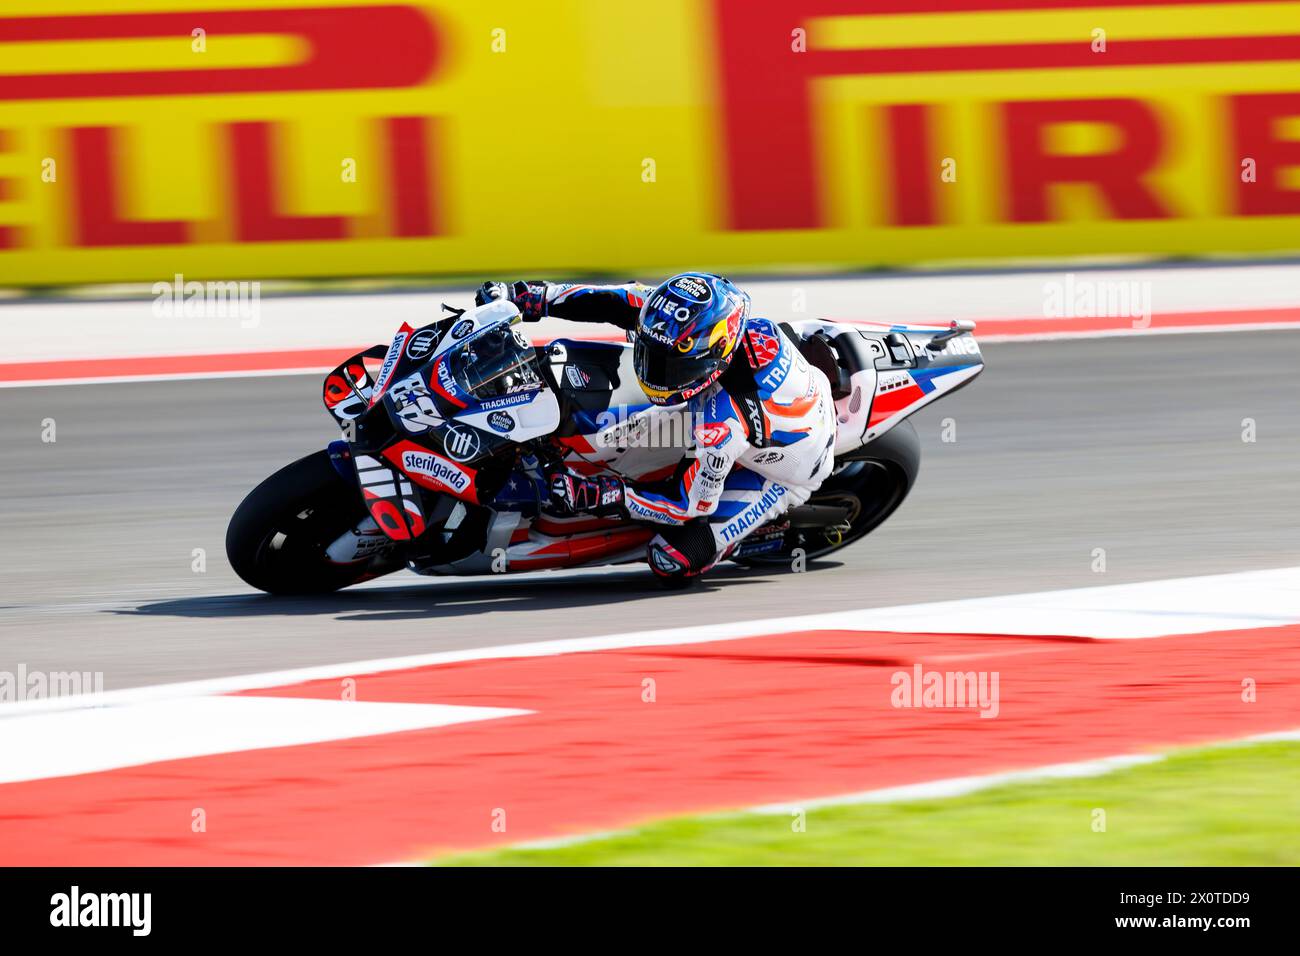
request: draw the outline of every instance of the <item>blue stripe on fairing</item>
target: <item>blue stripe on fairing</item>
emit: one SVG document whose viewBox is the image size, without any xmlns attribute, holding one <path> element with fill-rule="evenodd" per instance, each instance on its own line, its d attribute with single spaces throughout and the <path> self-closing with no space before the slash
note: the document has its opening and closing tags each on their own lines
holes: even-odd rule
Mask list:
<svg viewBox="0 0 1300 956">
<path fill-rule="evenodd" d="M 912 370 L 911 375 L 923 392 L 927 395 L 936 388 L 934 379 L 949 374 L 965 369 L 974 367 L 970 364 L 953 366 L 943 366 L 925 369 Z"/>
<path fill-rule="evenodd" d="M 549 494 L 549 489 L 544 482 L 536 481 L 523 471 L 516 470 L 511 472 L 505 484 L 492 501 L 493 506 L 502 510 L 535 512 L 540 502 L 546 499 Z"/>
<path fill-rule="evenodd" d="M 582 410 L 578 410 L 573 413 L 573 418 L 578 428 L 579 433 L 584 434 L 590 434 L 600 431 L 602 426 L 597 421 L 597 416 L 604 414 L 609 410 L 602 410 L 595 412 L 591 412 Z"/>
<path fill-rule="evenodd" d="M 603 427 L 610 427 L 625 422 L 635 415 L 651 407 L 650 402 L 642 405 L 625 405 L 620 407 L 624 410 L 623 418 L 619 418 L 617 410 L 620 406 L 594 411 L 577 410 L 572 414 L 581 434 L 590 434 L 600 431 Z M 603 415 L 614 415 L 615 421 L 606 420 L 604 426 L 599 423 L 598 418 Z"/>
</svg>

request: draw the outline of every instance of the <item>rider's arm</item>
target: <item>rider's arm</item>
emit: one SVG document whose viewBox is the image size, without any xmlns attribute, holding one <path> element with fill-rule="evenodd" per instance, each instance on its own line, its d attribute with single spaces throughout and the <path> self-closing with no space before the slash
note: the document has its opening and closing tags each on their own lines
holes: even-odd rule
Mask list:
<svg viewBox="0 0 1300 956">
<path fill-rule="evenodd" d="M 605 286 L 574 284 L 548 284 L 545 299 L 545 314 L 566 320 L 611 323 L 629 331 L 636 328 L 641 308 L 653 288 L 633 281 L 623 285 Z"/>
<path fill-rule="evenodd" d="M 704 423 L 694 429 L 695 446 L 670 480 L 656 484 L 630 482 L 625 486 L 624 503 L 628 515 L 633 519 L 666 524 L 681 524 L 694 518 L 710 515 L 717 509 L 724 482 L 746 444 L 745 430 L 724 392 L 719 392 L 720 401 L 707 402 L 701 418 Z M 726 409 L 727 413 L 718 415 L 719 409 Z"/>
<path fill-rule="evenodd" d="M 506 294 L 519 307 L 525 318 L 534 320 L 549 316 L 573 321 L 609 323 L 629 331 L 635 328 L 642 305 L 654 288 L 634 282 L 618 285 L 597 285 L 531 281 L 517 282 L 510 286 L 500 283 L 486 283 L 478 296 Z"/>
</svg>

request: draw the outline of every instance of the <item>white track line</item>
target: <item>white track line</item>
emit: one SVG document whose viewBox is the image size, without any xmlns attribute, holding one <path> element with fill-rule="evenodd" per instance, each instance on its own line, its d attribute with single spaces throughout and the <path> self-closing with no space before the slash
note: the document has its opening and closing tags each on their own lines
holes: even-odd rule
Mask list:
<svg viewBox="0 0 1300 956">
<path fill-rule="evenodd" d="M 247 696 L 206 696 L 144 702 L 126 706 L 28 714 L 0 721 L 0 784 L 100 772 L 126 767 L 219 754 L 336 741 L 522 715 L 531 711 L 505 708 L 416 703 L 398 703 Z"/>
<path fill-rule="evenodd" d="M 882 804 L 957 797 L 1007 784 L 1093 777 L 1132 767 L 1161 762 L 1166 758 L 1163 754 L 1133 754 L 1049 765 L 1022 770 L 952 778 L 833 796 L 770 804 L 748 808 L 744 812 L 759 814 L 786 814 L 825 807 L 865 804 Z"/>
<path fill-rule="evenodd" d="M 507 845 L 503 850 L 543 850 L 558 849 L 632 835 L 646 826 L 681 817 L 717 819 L 739 814 L 786 815 L 824 807 L 853 804 L 910 802 L 916 800 L 955 797 L 1002 785 L 1043 780 L 1094 777 L 1135 766 L 1160 762 L 1165 758 L 1161 753 L 1119 756 L 1045 766 L 1018 771 L 955 778 L 861 792 L 847 795 L 778 803 L 703 813 L 689 813 L 665 817 L 657 821 L 621 829 L 574 834 Z"/>
<path fill-rule="evenodd" d="M 22 713 L 120 705 L 180 697 L 204 696 L 469 661 L 550 656 L 593 651 L 701 643 L 808 630 L 854 630 L 911 633 L 945 633 L 1071 636 L 1105 639 L 1134 639 L 1300 623 L 1300 567 L 911 605 L 621 633 L 375 659 L 125 689 L 80 697 L 72 696 L 0 704 L 0 719 Z"/>
<path fill-rule="evenodd" d="M 1157 325 L 1144 329 L 1115 329 L 1084 331 L 976 335 L 981 344 L 1025 343 L 1138 336 L 1293 330 L 1300 329 L 1300 322 L 1260 323 L 1161 327 Z M 0 388 L 16 388 L 137 383 L 313 375 L 323 377 L 329 370 L 322 367 L 287 367 L 270 369 L 126 375 L 114 375 L 32 380 L 0 380 Z M 345 357 L 346 350 L 340 350 L 340 358 Z M 578 338 L 593 339 L 589 334 Z"/>
<path fill-rule="evenodd" d="M 301 368 L 288 367 L 279 369 L 148 374 L 93 377 L 80 377 L 34 380 L 0 381 L 0 388 L 11 388 L 164 382 L 235 378 L 250 378 L 313 375 L 322 378 L 331 370 L 319 367 Z M 340 359 L 348 357 L 344 351 L 340 351 Z"/>
<path fill-rule="evenodd" d="M 836 806 L 905 802 L 956 797 L 1004 785 L 1097 776 L 1137 766 L 1161 762 L 1176 750 L 1158 753 L 1119 755 L 1091 760 L 1048 765 L 1030 769 L 936 780 L 915 784 L 795 801 L 780 802 L 749 808 L 745 812 L 761 814 L 788 814 L 794 811 Z M 1300 740 L 1300 728 L 1217 741 L 1177 749 L 1184 750 L 1226 746 L 1241 746 L 1259 743 Z"/>
<path fill-rule="evenodd" d="M 901 803 L 954 798 L 1002 786 L 1059 780 L 1092 778 L 1135 767 L 1163 762 L 1176 750 L 1158 753 L 1118 755 L 1090 760 L 1047 765 L 1021 770 L 943 779 L 914 784 L 721 811 L 672 815 L 636 826 L 619 829 L 575 834 L 511 844 L 492 850 L 472 851 L 468 853 L 522 850 L 552 850 L 630 836 L 657 822 L 682 818 L 717 819 L 743 814 L 788 816 L 793 813 L 838 806 Z M 1246 746 L 1257 743 L 1300 740 L 1300 728 L 1208 743 L 1178 750 L 1202 749 L 1212 747 Z M 408 866 L 416 863 L 393 863 L 386 866 Z"/>
<path fill-rule="evenodd" d="M 1300 329 L 1300 322 L 1271 322 L 1193 326 L 1158 326 L 1158 315 L 1150 328 L 1142 329 L 1117 329 L 1063 332 L 1040 332 L 1021 334 L 996 334 L 980 335 L 977 328 L 975 336 L 981 344 L 1054 341 L 1119 337 L 1255 331 L 1271 331 Z"/>
</svg>

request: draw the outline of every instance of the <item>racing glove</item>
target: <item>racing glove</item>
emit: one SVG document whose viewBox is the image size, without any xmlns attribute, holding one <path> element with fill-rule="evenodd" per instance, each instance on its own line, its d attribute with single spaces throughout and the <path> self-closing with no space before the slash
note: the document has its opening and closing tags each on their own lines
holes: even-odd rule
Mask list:
<svg viewBox="0 0 1300 956">
<path fill-rule="evenodd" d="M 564 467 L 550 472 L 548 480 L 551 506 L 559 513 L 568 516 L 586 513 L 602 517 L 625 517 L 624 500 L 624 482 L 619 478 L 608 476 L 586 477 Z"/>
<path fill-rule="evenodd" d="M 526 321 L 538 321 L 545 315 L 547 283 L 543 282 L 530 282 L 520 281 L 509 283 L 499 282 L 485 282 L 476 292 L 475 303 L 480 306 L 496 300 L 508 300 L 517 306 Z"/>
</svg>

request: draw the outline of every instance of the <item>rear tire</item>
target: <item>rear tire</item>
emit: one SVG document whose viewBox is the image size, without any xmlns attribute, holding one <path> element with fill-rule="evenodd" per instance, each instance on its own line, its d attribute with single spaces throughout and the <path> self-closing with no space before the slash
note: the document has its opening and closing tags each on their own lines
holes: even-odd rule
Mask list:
<svg viewBox="0 0 1300 956">
<path fill-rule="evenodd" d="M 735 559 L 738 564 L 754 567 L 790 566 L 792 547 L 802 547 L 808 560 L 824 557 L 857 541 L 880 525 L 896 511 L 912 488 L 919 472 L 921 452 L 919 436 L 911 422 L 905 420 L 854 453 L 850 460 L 842 461 L 838 470 L 809 498 L 808 505 L 825 504 L 846 505 L 850 510 L 849 528 L 845 531 L 832 533 L 804 530 L 787 532 L 787 546 L 776 552 Z M 802 540 L 790 540 L 795 535 L 802 535 Z"/>
<path fill-rule="evenodd" d="M 400 562 L 385 567 L 382 557 L 346 566 L 330 562 L 324 551 L 334 540 L 367 517 L 357 490 L 337 473 L 326 451 L 320 451 L 300 459 L 274 473 L 255 488 L 236 509 L 228 527 L 226 542 L 227 559 L 240 578 L 255 588 L 276 595 L 325 594 L 400 567 Z"/>
</svg>

